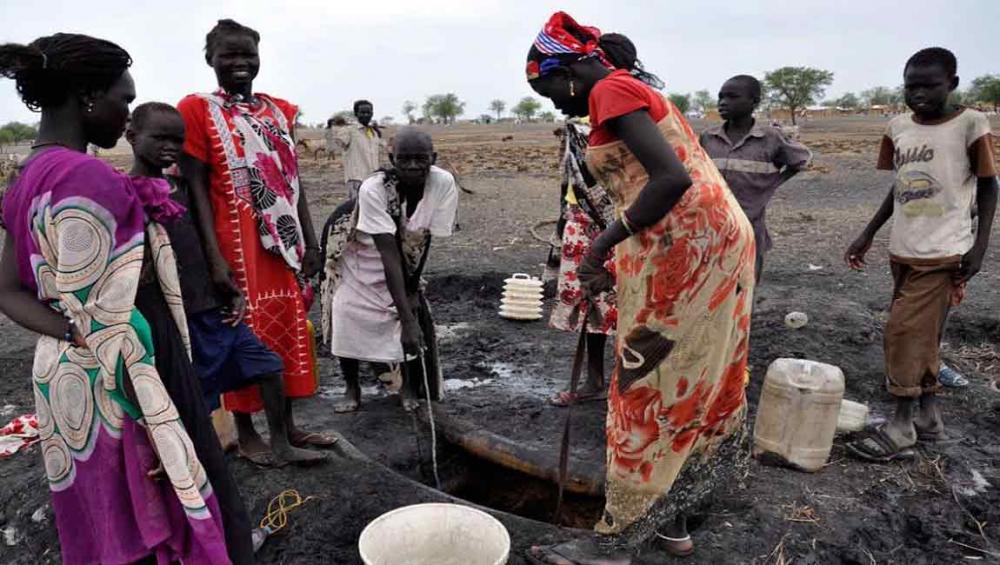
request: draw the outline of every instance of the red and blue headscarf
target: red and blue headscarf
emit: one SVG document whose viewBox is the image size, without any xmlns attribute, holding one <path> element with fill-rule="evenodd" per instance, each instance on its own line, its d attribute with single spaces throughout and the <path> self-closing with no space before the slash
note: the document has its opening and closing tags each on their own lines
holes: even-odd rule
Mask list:
<svg viewBox="0 0 1000 565">
<path fill-rule="evenodd" d="M 655 89 L 664 89 L 664 83 L 655 75 L 645 70 L 638 58 L 634 44 L 622 34 L 602 34 L 599 28 L 581 25 L 565 12 L 558 12 L 553 14 L 535 40 L 529 51 L 526 72 L 528 81 L 544 76 L 559 68 L 564 68 L 575 62 L 583 59 L 592 58 L 611 70 L 619 69 L 626 70 L 635 77 Z"/>
<path fill-rule="evenodd" d="M 529 81 L 550 73 L 553 69 L 566 66 L 573 62 L 584 58 L 593 57 L 610 69 L 614 69 L 613 65 L 608 61 L 599 45 L 600 31 L 597 27 L 582 26 L 566 13 L 560 11 L 552 15 L 536 38 L 529 52 L 526 73 Z"/>
</svg>

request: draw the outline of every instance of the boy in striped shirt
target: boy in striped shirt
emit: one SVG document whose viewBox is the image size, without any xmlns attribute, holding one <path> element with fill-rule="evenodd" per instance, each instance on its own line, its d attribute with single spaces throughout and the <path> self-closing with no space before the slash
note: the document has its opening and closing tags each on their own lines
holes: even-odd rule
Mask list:
<svg viewBox="0 0 1000 565">
<path fill-rule="evenodd" d="M 765 255 L 772 245 L 765 221 L 767 205 L 779 187 L 807 166 L 811 159 L 811 152 L 802 144 L 786 138 L 777 128 L 757 123 L 752 114 L 761 102 L 762 90 L 759 80 L 749 75 L 738 75 L 726 81 L 719 91 L 719 113 L 725 122 L 702 133 L 699 143 L 714 161 L 754 228 L 757 252 L 756 261 L 756 276 L 759 284 Z"/>
</svg>

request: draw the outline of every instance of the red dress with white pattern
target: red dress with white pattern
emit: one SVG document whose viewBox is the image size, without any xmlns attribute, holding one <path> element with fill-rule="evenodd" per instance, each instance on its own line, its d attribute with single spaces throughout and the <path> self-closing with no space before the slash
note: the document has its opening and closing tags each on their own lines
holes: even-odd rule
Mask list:
<svg viewBox="0 0 1000 565">
<path fill-rule="evenodd" d="M 255 94 L 257 101 L 239 105 L 251 123 L 266 130 L 267 141 L 279 159 L 269 160 L 266 167 L 246 166 L 245 148 L 249 145 L 230 113 L 208 99 L 211 95 L 188 95 L 178 105 L 186 126 L 185 152 L 209 166 L 209 195 L 213 210 L 215 231 L 221 250 L 247 300 L 247 323 L 262 341 L 283 359 L 285 390 L 288 397 L 304 397 L 314 394 L 317 386 L 310 349 L 306 310 L 293 263 L 296 256 L 301 260 L 301 227 L 297 238 L 293 235 L 299 220 L 281 222 L 288 217 L 262 218 L 260 202 L 268 202 L 273 198 L 286 198 L 294 209 L 298 186 L 298 177 L 292 132 L 298 108 L 289 102 L 260 93 Z M 263 409 L 258 387 L 248 388 L 223 395 L 225 407 L 235 412 L 248 413 Z"/>
</svg>

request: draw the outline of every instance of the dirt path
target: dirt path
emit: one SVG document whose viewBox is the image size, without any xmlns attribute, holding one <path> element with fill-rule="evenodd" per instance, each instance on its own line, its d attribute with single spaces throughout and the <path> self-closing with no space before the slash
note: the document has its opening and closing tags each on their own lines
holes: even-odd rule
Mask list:
<svg viewBox="0 0 1000 565">
<path fill-rule="evenodd" d="M 946 356 L 973 380 L 970 388 L 945 395 L 945 421 L 964 437 L 959 444 L 922 450 L 917 461 L 884 466 L 866 465 L 847 458 L 838 441 L 828 467 L 814 475 L 754 464 L 744 481 L 722 490 L 693 535 L 700 551 L 689 563 L 905 563 L 909 565 L 962 562 L 966 556 L 1000 561 L 1000 524 L 1000 393 L 990 384 L 1000 377 L 1000 329 L 996 308 L 1000 294 L 1000 247 L 994 245 L 983 273 L 970 285 L 968 301 L 955 311 L 948 326 Z M 435 246 L 430 263 L 431 297 L 442 335 L 441 347 L 449 390 L 445 410 L 526 446 L 544 449 L 555 445 L 564 413 L 545 404 L 545 398 L 565 384 L 575 337 L 547 329 L 544 323 L 514 324 L 495 315 L 502 279 L 514 272 L 539 273 L 548 249 L 527 231 L 533 224 L 555 218 L 558 187 L 551 164 L 556 151 L 550 125 L 514 131 L 514 141 L 499 141 L 507 131 L 437 130 L 441 154 L 461 173 L 464 185 L 476 193 L 462 196 L 459 234 Z M 849 273 L 841 264 L 843 249 L 865 223 L 888 188 L 891 176 L 873 172 L 871 145 L 877 142 L 881 123 L 871 121 L 804 126 L 803 138 L 820 149 L 815 171 L 801 175 L 780 191 L 769 218 L 775 242 L 758 296 L 753 323 L 751 405 L 755 408 L 765 368 L 776 357 L 791 356 L 835 363 L 846 372 L 848 398 L 869 402 L 876 413 L 889 414 L 889 399 L 883 388 L 881 335 L 890 289 L 884 233 L 871 253 L 867 273 Z M 310 427 L 338 429 L 374 461 L 340 459 L 320 469 L 259 470 L 234 459 L 233 468 L 254 517 L 262 516 L 270 499 L 288 487 L 313 498 L 293 515 L 288 530 L 268 543 L 260 557 L 263 563 L 357 563 L 356 539 L 365 524 L 383 512 L 408 503 L 444 499 L 443 495 L 415 487 L 409 478 L 430 482 L 426 432 L 398 409 L 395 399 L 370 388 L 361 414 L 337 416 L 330 409 L 343 384 L 331 359 L 321 358 L 322 394 L 301 404 L 298 414 Z M 0 543 L 0 563 L 58 563 L 58 550 L 38 448 L 0 462 L 0 525 L 15 544 Z M 9 404 L 8 416 L 33 410 L 29 383 L 33 338 L 0 318 L 0 408 Z M 344 196 L 338 169 L 305 161 L 302 168 L 317 222 Z M 577 421 L 573 456 L 582 460 L 603 461 L 602 407 L 592 404 Z M 511 563 L 522 563 L 521 553 L 529 544 L 565 538 L 567 533 L 536 522 L 504 517 L 516 547 Z M 457 477 L 468 462 L 445 445 L 440 454 L 452 488 L 462 490 Z M 781 321 L 791 309 L 808 313 L 811 323 L 799 331 L 788 330 Z M 640 558 L 639 563 L 670 563 L 652 548 Z M 509 504 L 537 514 L 526 494 Z"/>
</svg>

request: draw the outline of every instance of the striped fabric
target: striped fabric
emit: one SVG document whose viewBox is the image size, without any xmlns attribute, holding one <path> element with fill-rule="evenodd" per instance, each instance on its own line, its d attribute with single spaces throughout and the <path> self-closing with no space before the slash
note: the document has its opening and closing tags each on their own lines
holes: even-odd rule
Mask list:
<svg viewBox="0 0 1000 565">
<path fill-rule="evenodd" d="M 780 169 L 770 162 L 731 158 L 716 158 L 712 160 L 720 171 L 728 171 L 748 173 L 767 174 L 779 173 Z"/>
<path fill-rule="evenodd" d="M 556 54 L 568 54 L 577 53 L 583 51 L 576 50 L 572 47 L 561 43 L 543 30 L 537 37 L 534 43 L 535 47 L 542 53 L 549 55 Z"/>
</svg>

